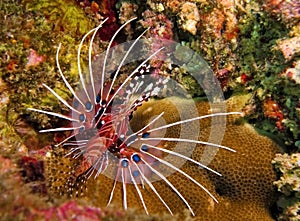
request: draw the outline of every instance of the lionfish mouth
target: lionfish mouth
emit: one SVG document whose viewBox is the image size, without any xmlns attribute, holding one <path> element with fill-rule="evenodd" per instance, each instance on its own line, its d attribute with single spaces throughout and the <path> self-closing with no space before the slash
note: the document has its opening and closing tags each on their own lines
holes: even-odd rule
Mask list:
<svg viewBox="0 0 300 221">
<path fill-rule="evenodd" d="M 191 155 L 194 146 L 199 144 L 235 152 L 232 148 L 220 145 L 222 137 L 214 142 L 199 141 L 194 135 L 184 134 L 184 126 L 189 127 L 191 123 L 196 123 L 200 120 L 206 118 L 223 117 L 242 113 L 238 112 L 226 112 L 224 108 L 218 108 L 221 111 L 202 116 L 185 116 L 185 113 L 180 113 L 182 120 L 169 123 L 164 122 L 164 111 L 153 117 L 149 122 L 133 132 L 130 125 L 137 109 L 150 99 L 156 96 L 163 97 L 166 90 L 174 86 L 174 82 L 167 75 L 159 73 L 159 68 L 164 61 L 173 64 L 179 63 L 172 54 L 173 50 L 180 45 L 174 42 L 160 39 L 142 40 L 147 28 L 136 40 L 111 47 L 118 33 L 135 18 L 133 18 L 122 25 L 116 32 L 109 43 L 106 52 L 102 54 L 93 62 L 92 55 L 92 45 L 97 32 L 107 20 L 106 18 L 98 27 L 91 30 L 82 38 L 78 50 L 78 72 L 80 80 L 80 86 L 75 91 L 62 72 L 59 62 L 60 43 L 57 50 L 56 61 L 58 70 L 62 79 L 74 98 L 71 105 L 47 85 L 43 84 L 52 94 L 70 110 L 71 115 L 67 116 L 62 114 L 28 107 L 29 110 L 57 117 L 69 121 L 72 126 L 41 130 L 40 132 L 58 132 L 71 131 L 70 136 L 55 146 L 69 147 L 68 156 L 82 161 L 85 169 L 78 174 L 88 179 L 92 177 L 97 178 L 101 173 L 115 180 L 108 201 L 109 206 L 113 198 L 117 182 L 122 182 L 123 208 L 127 210 L 127 185 L 133 185 L 144 210 L 148 215 L 148 210 L 142 194 L 141 188 L 147 185 L 169 212 L 174 214 L 162 196 L 152 183 L 157 180 L 162 180 L 183 202 L 192 214 L 195 215 L 193 209 L 188 201 L 177 188 L 175 184 L 170 182 L 167 178 L 171 173 L 178 172 L 208 194 L 214 201 L 219 202 L 209 191 L 194 178 L 180 168 L 186 161 L 190 162 L 215 174 L 221 176 L 218 172 L 208 167 L 209 159 L 204 163 L 194 160 Z M 212 82 L 210 86 L 199 84 L 203 87 L 212 107 L 215 103 L 219 107 L 223 98 L 221 90 L 206 62 L 199 56 L 193 52 L 199 62 L 199 67 L 196 71 L 191 68 L 186 69 L 196 78 L 206 79 L 206 82 Z M 88 73 L 84 74 L 80 65 L 81 48 L 86 38 L 90 36 L 88 59 Z M 166 130 L 177 126 L 182 127 L 181 134 L 177 137 L 165 136 Z M 141 61 L 131 72 L 124 77 L 121 70 L 125 65 L 136 63 Z M 180 147 L 171 149 L 163 147 L 166 142 L 176 142 Z M 189 145 L 189 151 L 183 152 L 180 144 Z M 180 164 L 173 162 L 171 157 L 182 159 Z M 160 164 L 170 170 L 160 170 Z M 198 138 L 199 128 L 196 128 L 195 133 Z"/>
</svg>

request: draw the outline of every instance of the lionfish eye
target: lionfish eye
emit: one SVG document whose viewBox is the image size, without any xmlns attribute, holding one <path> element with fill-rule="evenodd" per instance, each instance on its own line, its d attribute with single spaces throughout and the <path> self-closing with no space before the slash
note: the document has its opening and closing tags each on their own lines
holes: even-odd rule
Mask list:
<svg viewBox="0 0 300 221">
<path fill-rule="evenodd" d="M 122 159 L 121 162 L 121 164 L 123 168 L 127 168 L 129 164 L 128 160 L 126 159 Z"/>
<path fill-rule="evenodd" d="M 141 159 L 139 155 L 137 154 L 133 154 L 132 156 L 132 160 L 137 163 L 140 162 Z"/>
</svg>

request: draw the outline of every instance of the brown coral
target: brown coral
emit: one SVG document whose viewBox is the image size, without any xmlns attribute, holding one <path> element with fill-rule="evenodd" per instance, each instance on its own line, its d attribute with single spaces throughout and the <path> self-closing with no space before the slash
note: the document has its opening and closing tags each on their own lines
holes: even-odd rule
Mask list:
<svg viewBox="0 0 300 221">
<path fill-rule="evenodd" d="M 196 215 L 196 220 L 260 220 L 271 220 L 270 207 L 274 200 L 274 195 L 272 183 L 276 178 L 272 168 L 271 162 L 278 148 L 271 140 L 256 133 L 250 125 L 239 122 L 238 117 L 228 117 L 226 130 L 222 145 L 236 149 L 236 154 L 220 149 L 209 165 L 213 169 L 221 173 L 222 177 L 217 176 L 191 163 L 185 163 L 182 169 L 204 185 L 220 201 L 216 204 L 206 193 L 193 183 L 178 173 L 174 173 L 167 178 L 173 183 L 184 196 L 191 205 Z M 170 100 L 158 100 L 146 103 L 135 113 L 132 123 L 132 128 L 139 128 L 146 124 L 149 118 L 159 114 L 164 111 L 165 121 L 169 122 L 178 121 L 179 117 L 175 106 L 187 107 L 187 100 L 176 98 Z M 87 186 L 87 191 L 84 198 L 94 206 L 105 207 L 108 201 L 114 181 L 101 174 L 97 179 L 90 178 L 87 183 L 83 185 L 78 181 L 74 191 L 78 196 Z M 47 170 L 51 178 L 50 185 L 53 193 L 58 194 L 66 190 L 63 185 L 63 190 L 59 189 L 66 180 L 68 172 L 72 173 L 73 162 L 63 159 L 63 155 L 59 156 L 52 155 L 49 159 Z M 186 207 L 174 192 L 162 181 L 158 181 L 153 184 L 174 213 L 183 216 Z M 145 186 L 141 191 L 148 209 L 152 213 L 167 213 L 166 209 L 149 187 Z M 138 208 L 143 214 L 143 209 L 133 185 L 128 185 L 127 190 L 128 204 L 129 208 Z M 199 139 L 206 141 L 210 134 L 211 120 L 205 119 L 200 122 L 201 133 Z M 244 97 L 236 97 L 228 102 L 229 111 L 240 110 L 243 103 Z M 114 193 L 113 204 L 122 208 L 122 192 L 121 183 L 118 183 Z M 200 115 L 206 114 L 210 107 L 208 102 L 197 102 L 196 105 Z M 200 145 L 195 148 L 192 157 L 201 162 L 205 147 Z M 179 134 L 180 127 L 172 127 L 172 130 L 167 130 L 166 136 Z M 167 148 L 172 148 L 172 144 L 167 142 Z M 191 110 L 185 109 L 187 115 Z"/>
</svg>

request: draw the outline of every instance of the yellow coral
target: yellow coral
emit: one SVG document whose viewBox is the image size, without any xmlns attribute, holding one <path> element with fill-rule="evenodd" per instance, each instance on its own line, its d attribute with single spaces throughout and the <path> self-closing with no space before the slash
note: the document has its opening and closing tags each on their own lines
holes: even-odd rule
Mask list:
<svg viewBox="0 0 300 221">
<path fill-rule="evenodd" d="M 235 149 L 236 153 L 220 149 L 208 166 L 221 173 L 222 178 L 187 161 L 181 168 L 204 186 L 218 199 L 219 203 L 214 202 L 208 195 L 196 185 L 178 172 L 168 176 L 168 180 L 175 185 L 190 204 L 196 215 L 196 220 L 219 220 L 223 221 L 236 220 L 266 221 L 273 220 L 270 213 L 270 207 L 274 201 L 274 195 L 272 183 L 276 178 L 271 162 L 279 148 L 271 140 L 256 133 L 252 126 L 243 122 L 236 116 L 229 116 L 227 120 L 226 129 L 222 145 Z M 179 98 L 172 98 L 172 102 L 164 99 L 147 102 L 135 112 L 131 125 L 135 129 L 141 128 L 148 122 L 150 118 L 164 111 L 164 121 L 169 122 L 179 121 L 179 116 L 175 106 L 179 105 L 184 108 L 187 101 Z M 115 181 L 101 174 L 97 179 L 90 178 L 85 185 L 78 184 L 74 191 L 80 193 L 87 187 L 84 197 L 89 203 L 95 206 L 104 207 L 107 203 Z M 50 178 L 50 184 L 53 193 L 58 193 L 65 190 L 58 189 L 65 181 L 74 168 L 74 164 L 64 165 L 67 161 L 59 162 L 62 157 L 54 156 L 49 157 L 49 162 L 46 170 Z M 183 219 L 186 206 L 181 200 L 164 181 L 157 181 L 152 183 L 173 212 Z M 144 189 L 140 188 L 149 212 L 154 213 L 168 213 L 167 209 L 147 185 Z M 143 213 L 143 208 L 138 195 L 133 185 L 127 185 L 127 193 L 128 207 L 135 208 Z M 207 118 L 200 121 L 201 130 L 199 139 L 206 141 L 210 134 L 211 120 Z M 235 111 L 240 110 L 244 103 L 245 97 L 235 97 L 227 102 L 228 111 Z M 122 183 L 117 183 L 112 203 L 118 207 L 122 207 Z M 202 161 L 204 150 L 208 148 L 198 144 L 191 157 L 198 161 Z M 209 103 L 204 101 L 195 103 L 200 115 L 208 114 L 210 108 Z M 166 136 L 175 135 L 180 132 L 180 127 L 167 128 Z M 164 143 L 165 148 L 172 148 L 172 143 Z M 60 171 L 65 174 L 63 177 Z M 186 112 L 191 111 L 186 108 Z"/>
<path fill-rule="evenodd" d="M 189 32 L 194 35 L 196 34 L 197 30 L 197 24 L 200 20 L 200 17 L 198 9 L 195 3 L 185 2 L 181 7 L 181 11 L 179 15 L 181 24 L 183 29 Z"/>
</svg>

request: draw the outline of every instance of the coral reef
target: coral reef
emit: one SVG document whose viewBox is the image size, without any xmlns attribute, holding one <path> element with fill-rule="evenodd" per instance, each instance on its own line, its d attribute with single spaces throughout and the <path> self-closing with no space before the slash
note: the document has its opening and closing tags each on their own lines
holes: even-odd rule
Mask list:
<svg viewBox="0 0 300 221">
<path fill-rule="evenodd" d="M 114 221 L 123 220 L 127 221 L 134 220 L 174 220 L 173 217 L 167 216 L 162 217 L 154 216 L 136 215 L 134 210 L 130 210 L 125 213 L 117 208 L 102 209 L 86 205 L 87 203 L 83 200 L 79 201 L 79 200 L 74 201 L 70 200 L 62 200 L 53 202 L 49 202 L 48 198 L 44 195 L 32 194 L 32 188 L 25 184 L 24 183 L 22 178 L 19 174 L 18 169 L 14 163 L 10 159 L 0 156 L 0 195 L 1 193 L 0 202 L 0 213 L 1 215 L 0 220 L 24 220 L 28 221 L 41 220 L 61 221 L 62 220 L 72 220 L 76 221 L 83 220 L 89 220 L 93 221 L 108 220 Z"/>
<path fill-rule="evenodd" d="M 188 2 L 186 2 L 181 6 L 182 8 L 179 16 L 180 18 L 179 23 L 182 27 L 182 29 L 189 32 L 194 35 L 197 33 L 197 23 L 199 22 L 200 18 L 199 12 L 197 7 L 196 4 Z"/>
<path fill-rule="evenodd" d="M 106 43 L 124 21 L 136 16 L 137 20 L 127 27 L 114 44 L 127 39 L 133 39 L 145 28 L 150 28 L 148 37 L 156 37 L 173 39 L 197 51 L 207 60 L 220 82 L 226 98 L 230 97 L 233 93 L 242 91 L 253 94 L 251 101 L 244 109 L 247 121 L 262 133 L 272 136 L 289 154 L 300 151 L 300 76 L 299 38 L 300 34 L 299 0 L 283 1 L 276 0 L 256 1 L 224 0 L 205 1 L 201 0 L 182 1 L 176 0 L 150 0 L 143 2 L 136 0 L 100 1 L 74 0 L 33 0 L 2 0 L 0 4 L 0 40 L 0 111 L 1 215 L 3 220 L 24 219 L 29 213 L 32 220 L 42 219 L 49 216 L 55 220 L 61 218 L 54 214 L 67 210 L 67 214 L 74 212 L 86 218 L 100 218 L 111 215 L 115 220 L 120 219 L 119 210 L 107 212 L 84 204 L 95 204 L 93 200 L 83 201 L 46 202 L 44 198 L 37 197 L 32 191 L 48 197 L 48 190 L 45 181 L 60 185 L 66 177 L 54 182 L 48 166 L 46 175 L 43 170 L 45 158 L 49 162 L 49 153 L 56 169 L 58 162 L 53 162 L 55 157 L 63 162 L 61 169 L 67 171 L 72 163 L 67 159 L 59 157 L 61 153 L 50 145 L 53 140 L 57 143 L 63 139 L 64 134 L 46 135 L 38 134 L 37 130 L 47 127 L 57 127 L 65 124 L 56 118 L 26 111 L 27 107 L 38 107 L 44 110 L 59 112 L 67 114 L 65 107 L 46 91 L 42 84 L 47 84 L 66 100 L 71 101 L 71 95 L 63 84 L 55 66 L 55 55 L 58 43 L 62 43 L 60 54 L 60 64 L 68 80 L 73 87 L 78 83 L 76 49 L 82 36 L 105 18 L 109 18 L 99 34 L 100 39 L 96 38 L 93 47 L 98 52 L 105 49 Z M 187 191 L 203 200 L 202 204 L 195 200 L 195 205 L 199 207 L 199 213 L 222 220 L 239 219 L 238 211 L 249 217 L 253 215 L 256 219 L 270 220 L 269 207 L 273 200 L 267 197 L 273 195 L 270 183 L 276 179 L 269 164 L 276 148 L 270 141 L 256 134 L 248 124 L 239 125 L 229 124 L 224 142 L 230 146 L 234 139 L 233 147 L 240 148 L 240 143 L 244 143 L 254 154 L 244 149 L 238 150 L 244 157 L 238 159 L 239 153 L 230 158 L 221 151 L 212 165 L 224 173 L 224 178 L 218 180 L 205 174 L 200 174 L 198 179 L 203 179 L 211 189 L 217 188 L 216 193 L 220 198 L 220 205 L 211 205 L 204 196 L 192 189 Z M 292 155 L 278 155 L 274 164 L 282 178 L 275 184 L 283 194 L 278 203 L 279 210 L 283 212 L 278 219 L 287 220 L 297 220 L 299 215 L 299 198 L 292 184 L 298 182 L 296 154 Z M 203 91 L 189 74 L 176 66 L 167 70 L 171 77 L 182 84 L 194 97 L 203 96 Z M 269 153 L 252 145 L 247 137 L 252 137 L 255 142 L 265 142 L 265 148 L 269 148 Z M 122 213 L 122 219 L 132 220 L 136 211 L 129 211 L 127 215 Z M 257 166 L 261 166 L 268 175 L 262 184 L 262 170 L 258 170 Z M 192 66 L 198 63 L 187 55 L 187 65 Z M 161 218 L 141 215 L 139 218 L 144 220 Z M 88 48 L 84 45 L 82 49 L 84 62 Z M 248 172 L 248 181 L 241 172 L 245 170 Z M 257 182 L 257 186 L 252 186 L 250 177 Z M 166 216 L 162 220 L 177 219 Z M 239 179 L 243 179 L 243 186 L 239 185 Z M 88 189 L 95 188 L 92 181 Z M 89 214 L 82 214 L 86 208 Z M 168 191 L 165 196 L 172 196 Z M 186 169 L 192 171 L 187 164 Z M 244 132 L 244 138 L 239 133 Z M 182 206 L 175 211 L 181 211 Z M 58 155 L 52 157 L 53 152 Z M 16 206 L 11 208 L 13 202 Z M 94 182 L 100 183 L 101 179 Z M 260 155 L 266 155 L 264 159 Z M 251 198 L 248 203 L 247 197 Z M 230 140 L 234 136 L 238 137 Z"/>
<path fill-rule="evenodd" d="M 92 28 L 90 21 L 86 18 L 85 14 L 74 2 L 70 0 L 64 1 L 58 0 L 52 1 L 48 0 L 36 1 L 28 1 L 24 0 L 23 3 L 26 4 L 26 9 L 29 11 L 37 11 L 41 12 L 46 16 L 48 21 L 54 24 L 54 30 L 60 31 L 61 30 L 68 31 L 82 35 L 87 32 Z"/>
<path fill-rule="evenodd" d="M 45 199 L 40 196 L 31 194 L 29 189 L 23 182 L 21 177 L 18 172 L 18 169 L 11 159 L 0 156 L 0 195 L 1 193 L 0 201 L 1 209 L 0 207 L 1 220 L 26 220 L 26 215 L 31 212 L 29 211 L 34 208 L 38 208 L 42 209 L 46 206 Z"/>
<path fill-rule="evenodd" d="M 300 60 L 297 61 L 293 64 L 291 68 L 287 68 L 282 74 L 281 72 L 281 76 L 286 78 L 296 83 L 296 84 L 300 84 Z"/>
<path fill-rule="evenodd" d="M 173 26 L 172 22 L 170 21 L 166 15 L 162 14 L 156 14 L 155 12 L 148 10 L 146 10 L 142 15 L 144 20 L 140 21 L 143 27 L 146 28 L 150 27 L 150 29 L 148 37 L 159 38 L 167 39 L 169 40 L 173 39 L 173 34 L 172 30 Z"/>
<path fill-rule="evenodd" d="M 286 60 L 291 60 L 295 55 L 300 53 L 300 37 L 293 37 L 293 38 L 281 40 L 278 41 L 278 46 L 281 51 L 283 55 Z"/>
<path fill-rule="evenodd" d="M 299 1 L 295 0 L 287 1 L 271 0 L 267 0 L 264 2 L 264 6 L 266 10 L 277 16 L 285 21 L 288 25 L 292 25 L 300 21 L 300 16 L 298 11 L 300 7 L 300 5 Z"/>
<path fill-rule="evenodd" d="M 272 186 L 276 177 L 271 164 L 272 159 L 279 150 L 277 146 L 269 139 L 258 134 L 249 124 L 240 122 L 238 117 L 228 117 L 225 135 L 222 144 L 235 149 L 237 153 L 230 153 L 225 150 L 219 150 L 209 166 L 223 174 L 222 178 L 201 169 L 191 163 L 187 163 L 181 168 L 194 177 L 217 197 L 220 203 L 215 203 L 205 192 L 198 189 L 191 181 L 187 181 L 181 174 L 177 173 L 171 175 L 167 178 L 179 188 L 195 210 L 196 215 L 195 220 L 220 220 L 224 221 L 231 220 L 273 220 L 269 209 L 275 202 L 275 193 Z M 48 158 L 46 167 L 52 196 L 68 192 L 66 183 L 70 182 L 70 175 L 77 161 L 62 158 L 66 154 L 56 149 Z M 166 113 L 164 118 L 166 122 L 178 121 L 176 106 L 188 107 L 186 100 L 175 97 L 167 100 L 154 100 L 145 104 L 135 113 L 132 124 L 132 129 L 137 129 L 143 126 L 153 116 L 157 116 L 162 110 Z M 81 182 L 79 177 L 74 186 L 73 196 L 83 197 L 94 206 L 106 206 L 114 181 L 102 174 L 95 179 L 90 179 L 85 182 Z M 186 208 L 183 203 L 169 187 L 162 181 L 158 181 L 153 184 L 174 213 L 180 215 L 179 220 L 183 220 L 183 212 Z M 141 190 L 150 213 L 166 213 L 167 211 L 160 201 L 156 200 L 156 195 L 146 188 Z M 130 206 L 138 209 L 140 213 L 144 213 L 143 208 L 137 198 L 133 185 L 128 185 L 127 190 L 127 198 Z M 250 96 L 232 97 L 227 103 L 228 111 L 239 111 Z M 200 140 L 205 140 L 209 137 L 211 124 L 210 119 L 200 120 Z M 113 204 L 118 207 L 122 207 L 122 199 L 121 182 L 116 187 Z M 210 107 L 208 102 L 202 101 L 196 103 L 200 115 L 206 114 Z M 201 161 L 204 149 L 202 145 L 198 145 L 192 154 L 193 159 Z M 168 129 L 166 136 L 173 136 L 179 133 L 180 128 Z M 172 144 L 168 142 L 168 148 L 172 148 Z M 191 110 L 184 110 L 185 114 Z"/>
<path fill-rule="evenodd" d="M 278 220 L 283 221 L 295 221 L 300 219 L 299 211 L 300 209 L 300 179 L 299 181 L 300 173 L 300 153 L 290 155 L 286 154 L 277 154 L 273 162 L 276 169 L 281 175 L 280 179 L 274 183 L 277 187 L 279 191 L 283 194 L 277 203 L 279 208 L 284 212 L 279 216 Z"/>
</svg>

